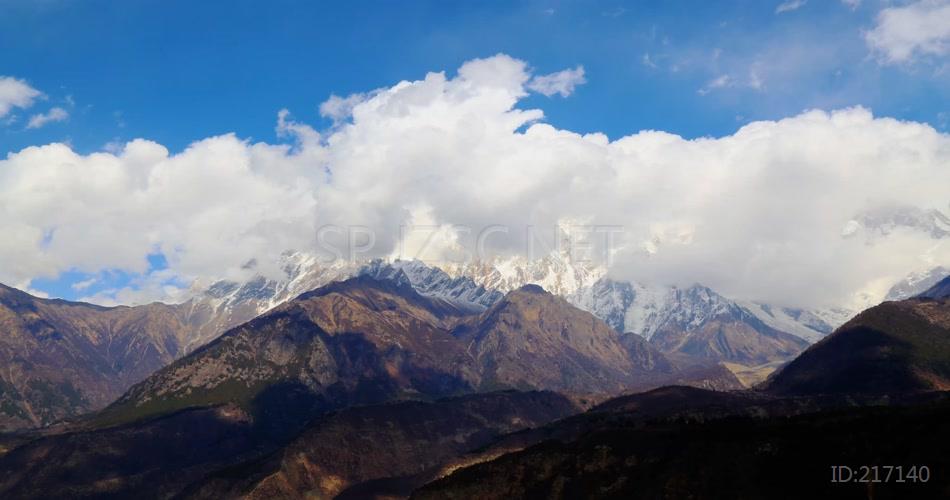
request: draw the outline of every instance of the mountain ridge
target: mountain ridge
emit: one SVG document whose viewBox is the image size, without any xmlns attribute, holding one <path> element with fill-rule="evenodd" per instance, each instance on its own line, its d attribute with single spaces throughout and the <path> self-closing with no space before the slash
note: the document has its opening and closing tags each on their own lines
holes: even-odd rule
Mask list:
<svg viewBox="0 0 950 500">
<path fill-rule="evenodd" d="M 763 390 L 780 395 L 791 395 L 805 393 L 885 393 L 942 390 L 950 390 L 950 298 L 917 298 L 883 303 L 861 313 L 826 338 L 811 347 L 765 382 Z"/>
</svg>

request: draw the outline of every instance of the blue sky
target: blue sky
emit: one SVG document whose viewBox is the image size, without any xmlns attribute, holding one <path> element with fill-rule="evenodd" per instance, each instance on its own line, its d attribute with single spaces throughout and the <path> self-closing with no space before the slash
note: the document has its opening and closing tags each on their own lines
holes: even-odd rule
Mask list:
<svg viewBox="0 0 950 500">
<path fill-rule="evenodd" d="M 568 97 L 533 94 L 517 103 L 520 108 L 543 108 L 547 124 L 578 132 L 604 132 L 611 140 L 649 128 L 688 137 L 727 136 L 751 121 L 782 119 L 812 108 L 831 110 L 861 105 L 879 115 L 920 122 L 946 133 L 950 114 L 950 71 L 944 49 L 921 50 L 899 59 L 868 41 L 883 9 L 912 2 L 857 1 L 607 2 L 538 1 L 516 2 L 224 2 L 11 0 L 0 2 L 0 76 L 17 78 L 43 94 L 29 108 L 15 108 L 0 120 L 0 153 L 8 154 L 33 146 L 62 141 L 83 155 L 145 137 L 177 153 L 194 141 L 230 132 L 250 141 L 281 142 L 274 129 L 278 110 L 287 108 L 297 120 L 325 132 L 333 124 L 318 113 L 319 104 L 334 94 L 342 96 L 391 86 L 401 80 L 419 80 L 429 71 L 446 71 L 451 78 L 463 62 L 503 53 L 527 62 L 536 75 L 582 66 L 587 80 Z M 96 273 L 71 271 L 56 277 L 37 277 L 31 288 L 69 299 L 133 282 L 136 273 L 127 269 L 105 273 L 92 287 L 73 287 Z M 29 128 L 30 118 L 59 107 L 68 115 Z M 167 268 L 164 255 L 147 255 L 149 273 Z"/>
<path fill-rule="evenodd" d="M 589 82 L 570 98 L 543 103 L 548 122 L 577 131 L 603 131 L 613 138 L 643 129 L 659 129 L 687 136 L 726 135 L 750 120 L 779 118 L 810 108 L 832 109 L 861 103 L 879 114 L 927 122 L 946 130 L 950 79 L 931 66 L 879 65 L 869 54 L 861 32 L 871 28 L 880 3 L 866 0 L 854 10 L 838 1 L 810 2 L 793 11 L 776 14 L 777 2 L 340 2 L 124 2 L 43 0 L 0 3 L 0 71 L 24 79 L 49 97 L 42 105 L 74 106 L 68 121 L 24 131 L 24 122 L 1 129 L 0 145 L 6 152 L 39 143 L 66 140 L 82 151 L 93 151 L 112 141 L 147 136 L 177 151 L 196 139 L 227 132 L 260 140 L 274 140 L 274 113 L 286 107 L 300 119 L 324 127 L 316 107 L 332 93 L 342 95 L 384 87 L 403 79 L 419 79 L 428 71 L 453 71 L 464 61 L 501 52 L 526 60 L 541 73 L 583 64 Z M 761 90 L 739 85 L 702 94 L 697 91 L 723 75 L 745 79 L 756 64 L 764 84 Z"/>
</svg>

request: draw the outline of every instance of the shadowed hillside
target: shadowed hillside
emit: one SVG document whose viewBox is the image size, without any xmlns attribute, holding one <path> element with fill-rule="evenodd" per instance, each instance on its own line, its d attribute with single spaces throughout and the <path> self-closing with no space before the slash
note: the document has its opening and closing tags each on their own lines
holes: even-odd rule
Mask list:
<svg viewBox="0 0 950 500">
<path fill-rule="evenodd" d="M 765 390 L 775 394 L 858 393 L 894 393 L 950 389 L 950 300 L 944 299 L 913 299 L 897 302 L 886 302 L 861 313 L 827 338 L 810 348 L 780 371 L 765 386 Z"/>
</svg>

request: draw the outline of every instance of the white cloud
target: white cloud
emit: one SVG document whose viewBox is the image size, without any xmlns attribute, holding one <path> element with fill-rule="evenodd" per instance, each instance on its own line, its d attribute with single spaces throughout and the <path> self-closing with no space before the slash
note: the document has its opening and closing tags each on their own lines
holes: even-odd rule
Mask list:
<svg viewBox="0 0 950 500">
<path fill-rule="evenodd" d="M 857 9 L 860 5 L 861 4 L 861 0 L 841 0 L 842 3 L 853 10 Z"/>
<path fill-rule="evenodd" d="M 299 123 L 291 119 L 289 110 L 283 109 L 278 112 L 278 121 L 275 130 L 278 136 L 284 138 L 295 138 L 302 144 L 306 146 L 315 146 L 319 144 L 321 135 L 308 125 Z"/>
<path fill-rule="evenodd" d="M 585 72 L 583 66 L 578 66 L 573 69 L 568 69 L 547 75 L 537 76 L 531 79 L 527 86 L 531 90 L 537 92 L 549 97 L 555 94 L 566 97 L 573 93 L 576 86 L 586 83 Z"/>
<path fill-rule="evenodd" d="M 14 107 L 18 108 L 25 109 L 30 107 L 36 99 L 41 97 L 43 94 L 29 85 L 25 81 L 10 77 L 6 77 L 0 76 L 0 117 L 7 115 Z"/>
<path fill-rule="evenodd" d="M 906 206 L 947 211 L 950 200 L 950 137 L 924 124 L 877 117 L 864 108 L 807 112 L 778 121 L 753 122 L 726 137 L 690 139 L 659 131 L 644 131 L 611 141 L 603 134 L 579 134 L 543 123 L 540 109 L 518 109 L 532 77 L 524 62 L 505 56 L 467 62 L 451 79 L 441 72 L 384 88 L 352 107 L 348 125 L 334 128 L 323 137 L 281 112 L 277 129 L 296 138 L 295 146 L 245 142 L 230 134 L 201 140 L 174 155 L 157 143 L 139 139 L 128 143 L 118 152 L 82 155 L 59 143 L 27 148 L 0 160 L 0 282 L 19 283 L 73 269 L 93 274 L 110 268 L 145 274 L 148 255 L 160 250 L 167 258 L 169 268 L 142 278 L 140 286 L 155 298 L 181 297 L 182 290 L 167 283 L 278 272 L 271 265 L 285 249 L 316 250 L 316 230 L 329 224 L 374 231 L 376 245 L 366 257 L 391 255 L 399 246 L 402 225 L 415 221 L 440 228 L 439 245 L 448 246 L 471 240 L 479 230 L 501 224 L 511 229 L 487 239 L 489 251 L 517 255 L 527 248 L 526 227 L 552 228 L 567 221 L 622 227 L 612 272 L 619 277 L 666 283 L 701 282 L 732 296 L 798 306 L 841 303 L 857 290 L 903 277 L 909 270 L 934 263 L 950 265 L 950 244 L 920 230 L 898 227 L 870 240 L 856 227 L 843 238 L 842 231 L 862 214 Z M 120 302 L 133 296 L 128 289 L 111 294 Z M 329 242 L 343 245 L 347 234 L 332 234 Z"/>
<path fill-rule="evenodd" d="M 72 284 L 71 287 L 72 289 L 78 291 L 83 291 L 87 289 L 91 286 L 95 284 L 98 280 L 98 279 L 94 277 Z"/>
<path fill-rule="evenodd" d="M 779 14 L 796 10 L 804 6 L 807 2 L 807 0 L 788 0 L 776 6 L 775 13 Z"/>
<path fill-rule="evenodd" d="M 59 122 L 67 120 L 69 117 L 69 113 L 64 109 L 60 107 L 55 107 L 50 109 L 47 113 L 41 113 L 32 115 L 29 120 L 27 126 L 28 129 L 34 129 L 39 128 L 51 122 Z"/>
<path fill-rule="evenodd" d="M 367 94 L 358 93 L 343 97 L 333 95 L 319 106 L 319 111 L 322 117 L 330 118 L 335 124 L 341 123 L 349 118 L 352 112 L 353 107 L 367 99 Z"/>
<path fill-rule="evenodd" d="M 950 53 L 950 0 L 923 0 L 918 2 L 898 7 L 885 8 L 878 14 L 874 28 L 865 34 L 865 40 L 870 49 L 885 63 L 912 63 L 916 58 L 929 56 L 940 57 Z"/>
<path fill-rule="evenodd" d="M 735 83 L 733 79 L 728 75 L 720 75 L 710 81 L 703 87 L 698 90 L 699 95 L 705 95 L 712 91 L 712 90 L 725 88 L 733 86 Z"/>
</svg>

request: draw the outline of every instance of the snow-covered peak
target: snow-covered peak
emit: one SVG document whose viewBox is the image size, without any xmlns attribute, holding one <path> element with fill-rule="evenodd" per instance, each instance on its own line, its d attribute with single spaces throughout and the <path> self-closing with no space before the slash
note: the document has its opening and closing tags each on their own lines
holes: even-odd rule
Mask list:
<svg viewBox="0 0 950 500">
<path fill-rule="evenodd" d="M 927 210 L 916 207 L 907 206 L 905 207 L 893 207 L 865 212 L 856 217 L 855 221 L 867 231 L 870 238 L 881 236 L 885 237 L 899 228 L 911 229 L 922 232 L 935 239 L 950 238 L 950 218 L 941 211 L 933 209 Z"/>
<path fill-rule="evenodd" d="M 497 290 L 506 293 L 527 284 L 534 284 L 542 287 L 548 292 L 566 297 L 577 292 L 583 288 L 590 287 L 606 274 L 606 270 L 601 266 L 585 262 L 576 262 L 563 252 L 554 252 L 536 260 L 530 260 L 521 256 L 494 259 L 487 261 L 472 261 L 464 263 L 446 265 L 446 271 L 453 276 L 467 276 L 486 288 Z"/>
<path fill-rule="evenodd" d="M 281 257 L 279 265 L 282 272 L 282 276 L 270 277 L 257 275 L 246 281 L 242 282 L 223 280 L 213 283 L 198 295 L 197 299 L 208 303 L 216 307 L 225 307 L 252 304 L 259 315 L 303 293 L 322 286 L 336 280 L 350 276 L 359 268 L 358 264 L 339 261 L 324 264 L 319 262 L 315 256 L 300 252 L 286 252 Z"/>
<path fill-rule="evenodd" d="M 916 296 L 924 292 L 936 284 L 941 280 L 950 274 L 950 270 L 943 266 L 939 266 L 930 269 L 911 273 L 907 277 L 896 284 L 889 290 L 885 298 L 888 301 L 901 300 Z"/>
<path fill-rule="evenodd" d="M 471 278 L 464 276 L 453 277 L 439 268 L 429 266 L 418 260 L 397 260 L 390 262 L 375 260 L 359 270 L 359 275 L 366 275 L 381 280 L 389 280 L 402 284 L 408 284 L 421 295 L 444 300 L 464 309 L 476 311 L 483 311 L 503 298 L 503 294 L 499 291 L 479 285 Z"/>
<path fill-rule="evenodd" d="M 851 317 L 851 311 L 832 309 L 813 311 L 776 307 L 754 302 L 736 302 L 721 295 L 709 288 L 698 284 L 684 288 L 617 281 L 604 278 L 596 282 L 593 286 L 582 289 L 567 297 L 574 306 L 588 311 L 602 319 L 619 332 L 632 332 L 650 339 L 660 328 L 674 328 L 689 331 L 699 328 L 711 320 L 724 319 L 758 324 L 760 322 L 774 329 L 795 335 L 811 343 L 818 340 Z"/>
<path fill-rule="evenodd" d="M 742 302 L 741 306 L 769 326 L 778 330 L 790 333 L 810 342 L 815 342 L 833 331 L 836 327 L 841 325 L 854 314 L 850 310 L 838 309 L 806 310 L 802 309 L 777 307 L 757 302 Z"/>
<path fill-rule="evenodd" d="M 620 281 L 616 281 L 606 278 L 602 278 L 589 287 L 582 288 L 568 296 L 567 300 L 577 307 L 590 312 L 601 319 L 614 329 L 621 333 L 628 331 L 626 326 L 628 310 L 638 296 L 631 283 Z"/>
</svg>

